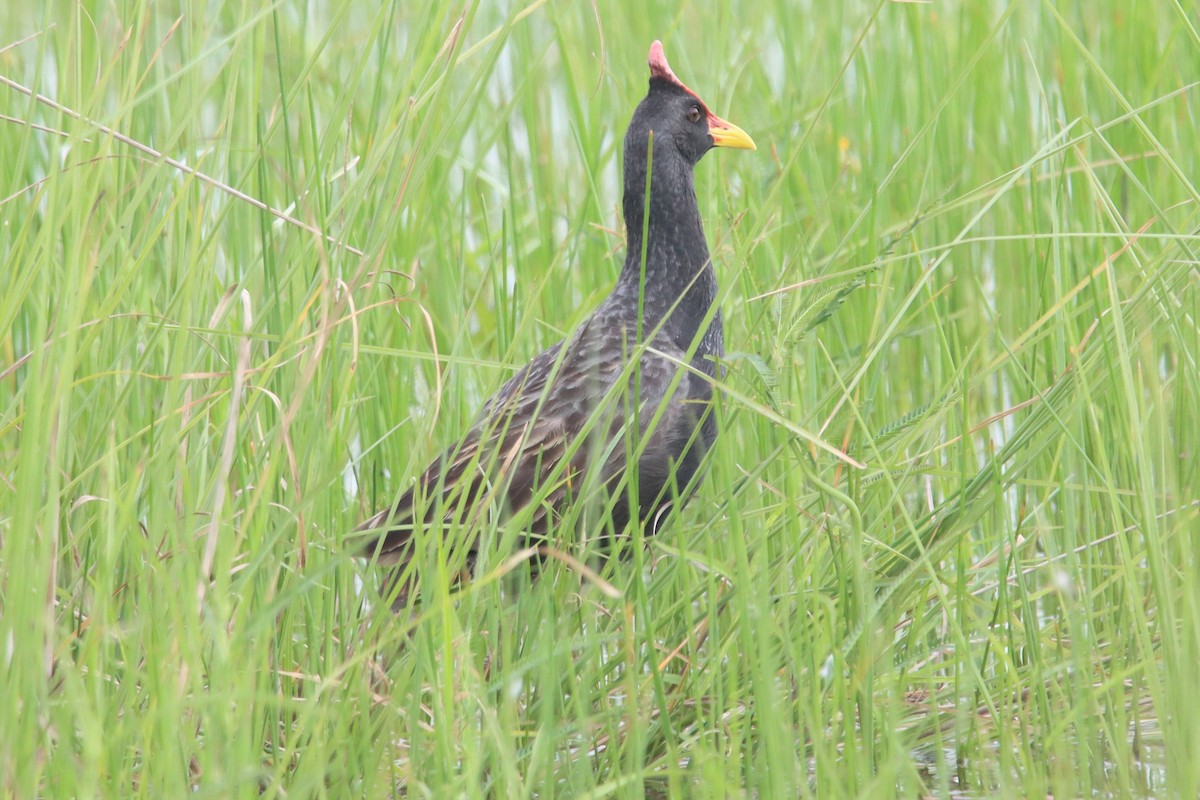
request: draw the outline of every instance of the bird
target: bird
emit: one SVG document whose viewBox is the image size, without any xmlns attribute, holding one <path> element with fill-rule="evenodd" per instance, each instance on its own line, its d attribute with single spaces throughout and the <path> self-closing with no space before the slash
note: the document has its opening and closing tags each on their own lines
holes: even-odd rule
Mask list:
<svg viewBox="0 0 1200 800">
<path fill-rule="evenodd" d="M 592 500 L 602 511 L 593 517 L 599 538 L 607 540 L 637 523 L 648 536 L 657 533 L 671 508 L 688 502 L 704 455 L 717 437 L 717 422 L 710 406 L 724 351 L 723 322 L 717 302 L 718 286 L 699 211 L 693 172 L 700 159 L 713 147 L 756 150 L 755 142 L 741 128 L 717 116 L 670 68 L 660 40 L 649 48 L 649 89 L 633 113 L 624 141 L 623 213 L 627 247 L 624 264 L 609 296 L 564 340 L 538 354 L 490 396 L 467 433 L 431 463 L 395 501 L 359 525 L 355 533 L 366 538 L 359 553 L 382 564 L 411 567 L 419 531 L 446 530 L 449 523 L 477 524 L 481 515 L 499 512 L 522 526 L 527 539 L 546 541 L 572 504 Z M 467 577 L 475 570 L 478 537 L 467 541 L 463 571 Z M 405 578 L 398 603 L 408 595 L 410 578 Z"/>
</svg>

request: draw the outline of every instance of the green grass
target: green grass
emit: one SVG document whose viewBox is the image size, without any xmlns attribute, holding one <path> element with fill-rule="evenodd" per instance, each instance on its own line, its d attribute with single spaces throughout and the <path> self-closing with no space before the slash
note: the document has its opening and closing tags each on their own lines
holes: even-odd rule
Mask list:
<svg viewBox="0 0 1200 800">
<path fill-rule="evenodd" d="M 647 13 L 640 4 L 221 4 L 177 19 L 149 3 L 13 5 L 5 11 L 0 74 L 60 104 L 58 108 L 0 85 L 0 796 L 29 797 L 1195 797 L 1200 790 L 1200 557 L 1200 274 L 1197 270 L 1200 32 L 1186 2 L 781 3 L 756 8 L 713 0 Z M 622 260 L 618 144 L 646 82 L 645 52 L 660 37 L 678 74 L 760 144 L 757 153 L 712 152 L 697 169 L 697 187 L 722 286 L 729 359 L 720 438 L 700 493 L 663 536 L 602 567 L 604 585 L 557 561 L 536 584 L 495 556 L 483 579 L 455 588 L 446 551 L 428 547 L 418 608 L 397 618 L 381 608 L 379 572 L 351 559 L 345 535 L 468 426 L 482 399 L 527 358 L 565 333 L 607 292 Z M 107 134 L 106 128 L 175 160 L 169 164 Z"/>
</svg>

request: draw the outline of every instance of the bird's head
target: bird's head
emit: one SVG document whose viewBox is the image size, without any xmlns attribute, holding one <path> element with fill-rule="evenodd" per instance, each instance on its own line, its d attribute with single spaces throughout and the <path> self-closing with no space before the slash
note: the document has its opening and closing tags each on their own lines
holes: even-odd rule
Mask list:
<svg viewBox="0 0 1200 800">
<path fill-rule="evenodd" d="M 626 154 L 645 153 L 650 132 L 654 135 L 656 157 L 668 143 L 692 166 L 713 146 L 755 150 L 756 146 L 750 136 L 735 125 L 722 119 L 710 111 L 704 102 L 675 75 L 667 61 L 660 41 L 654 41 L 649 52 L 650 77 L 648 94 L 635 111 L 625 141 Z"/>
</svg>

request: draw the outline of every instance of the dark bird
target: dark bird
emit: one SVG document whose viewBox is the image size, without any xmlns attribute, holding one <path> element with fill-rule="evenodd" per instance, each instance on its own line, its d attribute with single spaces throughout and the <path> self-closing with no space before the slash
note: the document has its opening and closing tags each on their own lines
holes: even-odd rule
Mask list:
<svg viewBox="0 0 1200 800">
<path fill-rule="evenodd" d="M 693 168 L 713 146 L 756 150 L 753 140 L 739 128 L 715 115 L 672 71 L 657 40 L 649 52 L 649 92 L 636 109 L 624 140 L 624 217 L 627 233 L 627 256 L 612 293 L 568 338 L 537 355 L 490 398 L 464 438 L 432 463 L 399 500 L 358 527 L 372 542 L 364 551 L 384 563 L 409 563 L 417 528 L 430 529 L 437 520 L 473 524 L 480 514 L 503 513 L 535 540 L 552 533 L 565 508 L 584 501 L 597 504 L 591 534 L 603 538 L 622 533 L 633 517 L 648 535 L 655 533 L 672 505 L 686 503 L 703 456 L 718 434 L 715 417 L 710 413 L 713 385 L 724 352 L 722 318 L 716 308 L 717 286 L 695 193 Z M 473 570 L 477 541 L 466 542 L 466 570 Z"/>
</svg>

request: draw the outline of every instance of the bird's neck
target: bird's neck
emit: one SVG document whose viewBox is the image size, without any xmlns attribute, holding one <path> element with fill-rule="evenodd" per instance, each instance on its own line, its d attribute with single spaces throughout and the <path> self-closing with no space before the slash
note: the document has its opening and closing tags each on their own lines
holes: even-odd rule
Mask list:
<svg viewBox="0 0 1200 800">
<path fill-rule="evenodd" d="M 628 245 L 625 263 L 613 294 L 635 297 L 642 307 L 644 329 L 650 331 L 659 327 L 685 349 L 690 346 L 716 298 L 717 286 L 698 207 L 691 165 L 679 159 L 664 159 L 653 164 L 653 178 L 650 182 L 649 220 L 646 224 L 646 162 L 627 165 L 623 206 Z M 715 316 L 709 325 L 720 325 L 720 316 Z"/>
</svg>

